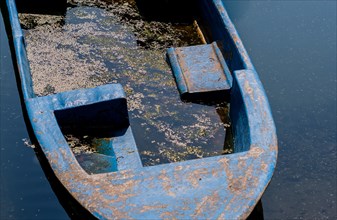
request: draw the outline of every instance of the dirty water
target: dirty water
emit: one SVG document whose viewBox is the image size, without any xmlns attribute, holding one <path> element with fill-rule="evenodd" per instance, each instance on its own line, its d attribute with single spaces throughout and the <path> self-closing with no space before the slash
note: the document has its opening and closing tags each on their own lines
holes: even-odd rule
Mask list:
<svg viewBox="0 0 337 220">
<path fill-rule="evenodd" d="M 110 4 L 100 1 L 71 1 L 72 6 L 67 9 L 65 16 L 53 15 L 19 14 L 20 21 L 24 30 L 35 93 L 40 96 L 82 88 L 89 88 L 109 83 L 121 83 L 127 95 L 128 106 L 130 121 L 143 164 L 146 166 L 212 156 L 232 152 L 232 147 L 229 141 L 225 138 L 226 130 L 230 130 L 230 124 L 228 118 L 228 103 L 204 104 L 185 103 L 180 100 L 179 94 L 170 68 L 166 61 L 166 48 L 199 44 L 203 43 L 197 31 L 196 23 L 182 23 L 178 24 L 163 22 L 143 20 L 134 1 L 120 1 Z M 70 145 L 75 142 L 73 149 L 75 154 L 80 149 L 88 153 L 94 152 L 85 142 L 79 143 L 83 138 L 67 138 Z"/>
<path fill-rule="evenodd" d="M 83 152 L 90 153 L 94 153 L 98 152 L 97 148 L 97 144 L 95 144 L 97 141 L 97 139 L 86 135 L 81 137 L 74 135 L 70 134 L 66 134 L 65 137 L 70 147 L 74 153 L 75 154 L 80 154 Z"/>
</svg>

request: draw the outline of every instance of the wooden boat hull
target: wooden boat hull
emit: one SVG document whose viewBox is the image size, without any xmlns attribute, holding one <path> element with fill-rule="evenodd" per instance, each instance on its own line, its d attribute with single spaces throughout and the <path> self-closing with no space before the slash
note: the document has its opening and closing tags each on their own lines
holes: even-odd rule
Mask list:
<svg viewBox="0 0 337 220">
<path fill-rule="evenodd" d="M 275 127 L 266 95 L 257 73 L 227 13 L 221 0 L 203 1 L 198 1 L 203 9 L 203 16 L 213 40 L 222 42 L 224 53 L 230 52 L 231 56 L 226 62 L 232 73 L 232 84 L 229 93 L 231 107 L 230 111 L 235 139 L 234 144 L 235 153 L 200 159 L 147 167 L 143 167 L 140 160 L 130 126 L 127 121 L 127 111 L 125 103 L 125 94 L 120 84 L 110 84 L 90 89 L 76 90 L 37 98 L 33 92 L 29 66 L 25 50 L 24 37 L 19 22 L 14 0 L 7 0 L 14 44 L 24 100 L 30 121 L 39 144 L 56 176 L 73 197 L 94 216 L 101 219 L 123 218 L 132 219 L 184 218 L 201 219 L 209 218 L 232 219 L 243 219 L 247 217 L 260 199 L 270 180 L 275 169 L 277 154 L 277 140 Z M 115 125 L 125 128 L 122 141 L 126 147 L 114 149 L 117 155 L 125 155 L 126 159 L 111 172 L 90 175 L 80 166 L 65 139 L 59 126 L 58 121 L 64 112 L 66 120 L 69 110 L 77 112 L 92 112 L 77 119 L 76 123 L 81 122 L 84 116 L 87 124 L 103 125 L 107 121 Z M 102 111 L 106 113 L 104 119 L 96 120 Z"/>
</svg>

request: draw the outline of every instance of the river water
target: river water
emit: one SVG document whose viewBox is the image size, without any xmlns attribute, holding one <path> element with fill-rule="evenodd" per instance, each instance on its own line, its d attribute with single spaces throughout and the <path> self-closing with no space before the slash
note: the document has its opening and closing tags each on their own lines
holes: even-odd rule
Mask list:
<svg viewBox="0 0 337 220">
<path fill-rule="evenodd" d="M 265 219 L 292 219 L 296 218 L 313 219 L 336 219 L 336 78 L 336 1 L 225 1 L 227 9 L 259 74 L 269 99 L 278 131 L 279 147 L 279 155 L 277 167 L 272 181 L 262 199 Z M 25 145 L 23 139 L 29 139 L 21 107 L 12 61 L 2 17 L 0 23 L 1 36 L 0 65 L 1 94 L 0 99 L 1 116 L 0 120 L 1 136 L 0 152 L 1 158 L 1 204 L 0 219 L 69 219 L 68 215 L 56 197 L 42 169 L 33 149 Z"/>
</svg>

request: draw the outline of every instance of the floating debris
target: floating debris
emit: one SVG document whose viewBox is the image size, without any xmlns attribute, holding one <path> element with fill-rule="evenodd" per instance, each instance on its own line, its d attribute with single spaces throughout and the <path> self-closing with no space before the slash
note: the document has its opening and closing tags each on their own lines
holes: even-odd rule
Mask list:
<svg viewBox="0 0 337 220">
<path fill-rule="evenodd" d="M 49 15 L 29 14 L 19 14 L 20 24 L 21 22 L 21 27 L 24 29 L 32 29 L 38 26 L 47 25 L 51 25 L 57 27 L 61 27 L 64 23 L 64 16 L 58 15 Z"/>
<path fill-rule="evenodd" d="M 23 138 L 22 140 L 25 146 L 33 149 L 35 148 L 35 145 L 31 143 L 30 139 L 26 138 Z"/>
</svg>

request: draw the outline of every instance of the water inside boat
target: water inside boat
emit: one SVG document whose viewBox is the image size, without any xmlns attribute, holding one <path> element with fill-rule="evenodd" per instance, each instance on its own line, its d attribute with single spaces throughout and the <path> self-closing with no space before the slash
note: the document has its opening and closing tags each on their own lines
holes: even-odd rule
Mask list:
<svg viewBox="0 0 337 220">
<path fill-rule="evenodd" d="M 233 148 L 229 116 L 229 104 L 223 101 L 194 103 L 181 100 L 171 69 L 166 60 L 166 48 L 204 44 L 206 40 L 194 15 L 175 19 L 171 23 L 165 19 L 161 19 L 156 15 L 148 15 L 142 6 L 141 1 L 128 0 L 109 3 L 104 1 L 72 0 L 62 14 L 37 14 L 23 13 L 19 14 L 21 24 L 24 30 L 28 56 L 33 81 L 34 91 L 37 96 L 41 96 L 83 88 L 89 88 L 110 83 L 121 83 L 126 93 L 130 124 L 134 135 L 143 166 L 149 166 L 231 153 Z M 81 165 L 85 166 L 79 158 L 93 154 L 100 154 L 113 157 L 113 152 L 106 153 L 111 146 L 103 144 L 109 139 L 119 138 L 114 135 L 96 136 L 95 132 L 78 132 L 81 128 L 63 132 L 69 144 Z M 86 170 L 93 173 L 102 172 L 95 170 Z"/>
</svg>

